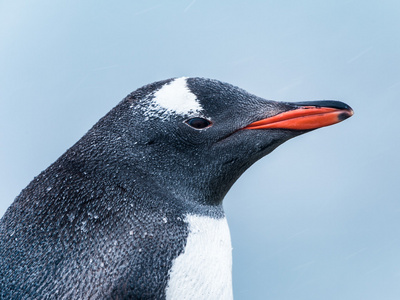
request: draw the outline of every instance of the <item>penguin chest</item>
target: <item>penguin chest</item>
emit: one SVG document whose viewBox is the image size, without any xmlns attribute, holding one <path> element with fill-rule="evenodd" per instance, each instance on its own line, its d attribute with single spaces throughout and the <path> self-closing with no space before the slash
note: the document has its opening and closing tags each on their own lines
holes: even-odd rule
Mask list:
<svg viewBox="0 0 400 300">
<path fill-rule="evenodd" d="M 169 279 L 166 291 L 167 299 L 232 299 L 232 251 L 230 234 L 226 218 L 216 219 L 203 216 L 189 215 L 185 217 L 189 227 L 189 232 L 185 249 L 173 262 L 172 268 L 169 273 Z"/>
</svg>

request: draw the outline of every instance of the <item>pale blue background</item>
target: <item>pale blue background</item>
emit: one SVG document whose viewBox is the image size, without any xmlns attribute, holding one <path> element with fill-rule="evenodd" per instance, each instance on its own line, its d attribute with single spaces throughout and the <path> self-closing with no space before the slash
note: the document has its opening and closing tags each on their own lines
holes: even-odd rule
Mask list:
<svg viewBox="0 0 400 300">
<path fill-rule="evenodd" d="M 234 84 L 265 98 L 292 101 L 335 99 L 345 101 L 355 109 L 354 117 L 340 124 L 313 132 L 288 142 L 252 167 L 237 183 L 224 200 L 232 235 L 234 267 L 233 274 L 235 299 L 400 299 L 400 158 L 399 108 L 400 82 L 400 6 L 398 1 L 226 1 L 199 0 L 163 1 L 0 1 L 0 216 L 6 210 L 20 190 L 75 142 L 101 117 L 130 92 L 147 83 L 175 76 L 198 76 L 214 78 Z"/>
</svg>

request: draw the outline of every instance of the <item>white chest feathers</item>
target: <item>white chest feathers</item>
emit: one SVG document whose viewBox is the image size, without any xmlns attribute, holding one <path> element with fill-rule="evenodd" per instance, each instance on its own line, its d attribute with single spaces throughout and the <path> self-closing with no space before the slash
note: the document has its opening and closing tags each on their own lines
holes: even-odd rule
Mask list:
<svg viewBox="0 0 400 300">
<path fill-rule="evenodd" d="M 189 225 L 189 234 L 184 252 L 174 260 L 170 273 L 170 279 L 166 291 L 167 299 L 232 299 L 232 251 L 230 234 L 226 218 L 219 219 L 215 219 L 208 217 L 192 215 L 188 215 L 185 220 Z"/>
</svg>

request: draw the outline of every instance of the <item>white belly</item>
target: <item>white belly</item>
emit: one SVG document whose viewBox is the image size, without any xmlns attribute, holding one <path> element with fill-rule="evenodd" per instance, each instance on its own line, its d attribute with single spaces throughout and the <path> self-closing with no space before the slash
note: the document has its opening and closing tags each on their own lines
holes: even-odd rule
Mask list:
<svg viewBox="0 0 400 300">
<path fill-rule="evenodd" d="M 170 279 L 166 291 L 167 299 L 232 299 L 232 251 L 230 234 L 226 218 L 219 219 L 215 219 L 208 217 L 192 215 L 188 215 L 185 220 L 189 225 L 189 233 L 186 246 L 184 252 L 174 260 L 170 273 Z"/>
</svg>

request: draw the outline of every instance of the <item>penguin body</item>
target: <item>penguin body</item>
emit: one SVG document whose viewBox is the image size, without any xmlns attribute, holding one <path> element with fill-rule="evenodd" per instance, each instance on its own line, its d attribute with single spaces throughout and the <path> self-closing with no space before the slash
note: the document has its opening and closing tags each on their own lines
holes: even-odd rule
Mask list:
<svg viewBox="0 0 400 300">
<path fill-rule="evenodd" d="M 141 88 L 129 95 L 96 124 L 93 128 L 55 162 L 32 181 L 15 200 L 0 221 L 0 299 L 232 299 L 232 266 L 230 235 L 222 205 L 223 198 L 237 178 L 253 163 L 270 152 L 286 140 L 313 129 L 338 122 L 352 115 L 351 108 L 340 102 L 322 102 L 294 104 L 264 100 L 229 84 L 202 78 L 179 78 L 157 82 Z M 304 117 L 299 123 L 298 114 Z"/>
</svg>

